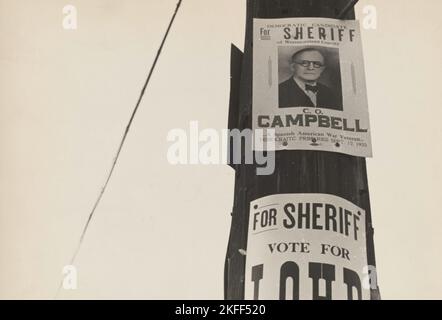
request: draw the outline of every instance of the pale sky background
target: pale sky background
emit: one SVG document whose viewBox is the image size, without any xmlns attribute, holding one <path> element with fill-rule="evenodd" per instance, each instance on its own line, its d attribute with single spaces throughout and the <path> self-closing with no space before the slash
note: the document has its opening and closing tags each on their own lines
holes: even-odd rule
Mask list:
<svg viewBox="0 0 442 320">
<path fill-rule="evenodd" d="M 123 132 L 176 3 L 172 0 L 0 0 L 0 178 L 0 298 L 54 299 L 64 266 L 69 263 L 88 215 L 105 178 Z M 225 128 L 227 124 L 229 91 L 230 42 L 243 49 L 245 22 L 245 0 L 184 0 L 183 4 L 129 135 L 113 177 L 92 222 L 76 262 L 78 270 L 78 290 L 60 292 L 60 299 L 222 299 L 224 262 L 230 226 L 230 213 L 233 202 L 234 171 L 226 166 L 173 166 L 167 163 L 167 132 L 174 128 L 188 128 L 190 120 L 198 120 L 201 128 Z M 365 4 L 375 5 L 378 13 L 378 29 L 363 31 L 363 36 L 374 158 L 367 160 L 380 290 L 384 299 L 442 298 L 442 212 L 440 203 L 442 174 L 442 115 L 441 64 L 442 2 L 438 0 L 416 2 L 400 0 L 363 0 L 355 8 L 360 19 Z M 78 30 L 62 29 L 62 8 L 69 3 L 78 9 Z"/>
</svg>

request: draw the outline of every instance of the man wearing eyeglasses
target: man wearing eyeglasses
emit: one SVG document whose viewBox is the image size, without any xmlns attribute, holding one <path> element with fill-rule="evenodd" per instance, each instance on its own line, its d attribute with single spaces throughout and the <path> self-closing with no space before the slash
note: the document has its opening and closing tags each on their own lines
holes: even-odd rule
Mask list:
<svg viewBox="0 0 442 320">
<path fill-rule="evenodd" d="M 305 48 L 292 55 L 290 66 L 293 73 L 293 76 L 279 85 L 279 108 L 294 107 L 311 107 L 324 108 L 338 110 L 342 110 L 342 103 L 332 89 L 318 81 L 326 68 L 326 63 L 324 55 L 318 49 L 312 48 Z"/>
</svg>

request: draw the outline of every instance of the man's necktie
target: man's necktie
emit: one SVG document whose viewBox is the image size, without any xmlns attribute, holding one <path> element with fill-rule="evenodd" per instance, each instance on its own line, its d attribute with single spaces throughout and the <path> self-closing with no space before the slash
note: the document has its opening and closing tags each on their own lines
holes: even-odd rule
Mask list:
<svg viewBox="0 0 442 320">
<path fill-rule="evenodd" d="M 315 86 L 306 84 L 305 87 L 306 90 L 309 91 L 314 92 L 312 93 L 317 93 L 318 91 L 318 87 L 316 84 Z"/>
</svg>

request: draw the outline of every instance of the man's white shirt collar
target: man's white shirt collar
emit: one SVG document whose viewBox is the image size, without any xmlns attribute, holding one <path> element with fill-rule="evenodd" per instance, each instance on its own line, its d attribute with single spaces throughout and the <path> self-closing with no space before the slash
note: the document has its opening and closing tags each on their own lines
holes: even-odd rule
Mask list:
<svg viewBox="0 0 442 320">
<path fill-rule="evenodd" d="M 306 83 L 303 81 L 299 79 L 294 76 L 293 78 L 296 83 L 310 99 L 315 107 L 317 106 L 317 93 L 315 93 L 309 90 L 306 90 Z M 308 85 L 316 86 L 317 84 L 317 82 L 315 82 L 313 83 Z"/>
</svg>

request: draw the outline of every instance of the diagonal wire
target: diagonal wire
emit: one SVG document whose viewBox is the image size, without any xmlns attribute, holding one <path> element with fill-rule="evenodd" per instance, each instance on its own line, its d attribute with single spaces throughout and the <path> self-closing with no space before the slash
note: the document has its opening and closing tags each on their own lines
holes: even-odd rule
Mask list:
<svg viewBox="0 0 442 320">
<path fill-rule="evenodd" d="M 96 209 L 100 202 L 110 180 L 118 160 L 120 154 L 127 136 L 130 129 L 135 116 L 139 107 L 156 65 L 170 30 L 181 5 L 182 0 L 178 0 L 175 10 L 171 18 L 168 26 L 151 67 L 148 75 L 140 94 L 136 104 L 133 110 L 129 121 L 127 125 L 115 156 L 111 167 L 109 171 L 105 182 L 98 196 L 90 213 L 87 221 L 83 229 L 79 242 L 70 262 L 70 265 L 73 265 L 81 247 L 83 241 Z M 59 294 L 60 290 L 62 286 L 62 281 L 57 290 L 56 298 Z"/>
</svg>

